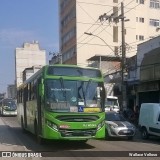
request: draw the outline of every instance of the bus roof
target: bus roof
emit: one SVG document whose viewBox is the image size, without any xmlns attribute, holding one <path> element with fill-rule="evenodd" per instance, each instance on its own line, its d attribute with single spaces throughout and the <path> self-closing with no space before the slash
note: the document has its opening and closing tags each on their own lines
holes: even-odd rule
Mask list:
<svg viewBox="0 0 160 160">
<path fill-rule="evenodd" d="M 77 76 L 80 77 L 80 76 L 83 77 L 83 76 L 89 77 L 89 75 L 90 75 L 90 78 L 102 78 L 102 74 L 100 70 L 97 68 L 90 67 L 86 67 L 78 65 L 64 64 L 55 64 L 53 65 L 46 65 L 44 66 L 38 71 L 29 78 L 21 85 L 17 88 L 23 88 L 24 85 L 28 83 L 33 79 L 38 76 L 43 74 L 43 76 L 68 76 L 77 77 Z M 81 69 L 84 70 L 82 69 L 86 70 L 85 69 L 89 71 L 90 69 L 90 71 L 94 71 L 96 72 L 94 73 L 98 75 L 95 75 L 93 74 L 94 72 L 89 73 L 91 74 L 87 74 L 84 75 L 83 72 L 81 76 L 80 73 L 81 75 Z M 74 69 L 72 71 L 68 70 L 68 72 L 67 72 L 66 68 L 70 68 Z M 64 69 L 63 73 L 62 70 L 59 70 L 59 68 L 63 68 Z M 49 71 L 49 67 L 50 69 L 50 74 Z M 79 72 L 79 74 L 80 75 L 76 74 Z M 80 69 L 80 71 L 78 70 L 76 69 Z M 75 70 L 76 72 L 75 74 Z M 93 77 L 94 76 L 96 77 Z"/>
<path fill-rule="evenodd" d="M 51 66 L 66 67 L 69 67 L 78 68 L 91 69 L 100 70 L 97 68 L 86 66 L 79 65 L 69 64 L 54 64 L 52 65 L 46 65 L 42 67 L 46 67 Z"/>
</svg>

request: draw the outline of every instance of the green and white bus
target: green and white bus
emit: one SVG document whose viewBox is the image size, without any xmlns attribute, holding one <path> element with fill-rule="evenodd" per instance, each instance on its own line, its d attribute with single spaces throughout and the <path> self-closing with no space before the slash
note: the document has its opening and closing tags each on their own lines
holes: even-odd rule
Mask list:
<svg viewBox="0 0 160 160">
<path fill-rule="evenodd" d="M 105 102 L 105 93 L 104 82 L 102 74 L 100 70 L 95 68 L 87 67 L 82 67 L 75 65 L 63 65 L 58 64 L 56 65 L 46 65 L 27 80 L 17 89 L 17 116 L 21 124 L 22 129 L 31 132 L 36 135 L 38 141 L 41 143 L 43 139 L 72 140 L 86 141 L 91 138 L 97 138 L 97 139 L 105 137 L 105 122 L 104 124 L 105 116 L 104 108 Z"/>
<path fill-rule="evenodd" d="M 2 99 L 0 102 L 0 115 L 3 116 L 17 116 L 17 109 L 16 100 L 9 98 L 5 98 L 6 99 Z"/>
</svg>

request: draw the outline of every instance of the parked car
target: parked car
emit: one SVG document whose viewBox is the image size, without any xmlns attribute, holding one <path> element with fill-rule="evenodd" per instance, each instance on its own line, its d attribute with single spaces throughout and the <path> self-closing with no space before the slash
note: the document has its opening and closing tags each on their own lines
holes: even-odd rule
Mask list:
<svg viewBox="0 0 160 160">
<path fill-rule="evenodd" d="M 143 139 L 148 139 L 150 135 L 155 136 L 160 136 L 160 104 L 158 103 L 144 103 L 142 104 L 141 105 L 139 119 L 139 125 L 141 133 L 142 140 Z"/>
<path fill-rule="evenodd" d="M 106 112 L 106 117 L 105 121 L 106 129 L 106 138 L 113 137 L 125 137 L 130 140 L 133 139 L 134 136 L 136 132 L 136 129 L 134 125 L 129 122 L 124 118 L 122 114 L 116 112 L 110 111 L 112 112 Z"/>
</svg>

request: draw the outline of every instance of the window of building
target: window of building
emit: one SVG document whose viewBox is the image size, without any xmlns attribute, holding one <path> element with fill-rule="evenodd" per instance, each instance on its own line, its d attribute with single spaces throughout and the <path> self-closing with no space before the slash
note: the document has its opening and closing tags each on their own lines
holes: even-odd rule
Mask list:
<svg viewBox="0 0 160 160">
<path fill-rule="evenodd" d="M 156 26 L 154 27 L 160 26 L 160 21 L 157 19 L 150 19 L 150 22 L 149 22 L 151 26 Z"/>
<path fill-rule="evenodd" d="M 68 3 L 69 5 L 69 0 L 63 0 L 61 3 L 60 8 L 61 6 L 61 9 L 65 8 L 67 5 Z"/>
<path fill-rule="evenodd" d="M 160 7 L 160 0 L 150 0 L 150 8 L 152 8 L 159 9 Z"/>
<path fill-rule="evenodd" d="M 76 17 L 76 12 L 74 8 L 72 8 L 70 12 L 63 18 L 61 22 L 61 26 L 64 27 L 72 20 Z"/>
<path fill-rule="evenodd" d="M 139 0 L 140 5 L 141 4 L 144 4 L 144 0 Z"/>
<path fill-rule="evenodd" d="M 138 17 L 136 17 L 136 22 L 138 22 Z"/>
<path fill-rule="evenodd" d="M 113 0 L 114 3 L 118 3 L 118 0 Z"/>
<path fill-rule="evenodd" d="M 139 40 L 141 40 L 139 41 L 144 40 L 144 36 L 143 35 L 139 35 Z"/>
<path fill-rule="evenodd" d="M 138 40 L 138 35 L 136 35 L 136 40 Z"/>
<path fill-rule="evenodd" d="M 62 57 L 63 55 L 62 59 L 63 57 L 63 61 L 67 61 L 68 59 L 72 58 L 76 51 L 76 47 L 75 46 L 71 48 L 64 53 L 63 53 Z"/>
<path fill-rule="evenodd" d="M 139 18 L 139 22 L 144 23 L 144 18 L 140 17 Z"/>
<path fill-rule="evenodd" d="M 75 36 L 76 32 L 76 28 L 75 27 L 73 28 L 62 37 L 62 43 L 63 45 L 69 41 L 69 40 Z"/>
<path fill-rule="evenodd" d="M 118 42 L 118 26 L 113 26 L 113 42 Z"/>
<path fill-rule="evenodd" d="M 117 46 L 114 47 L 114 52 L 115 56 L 118 56 L 118 51 L 119 47 Z"/>
</svg>

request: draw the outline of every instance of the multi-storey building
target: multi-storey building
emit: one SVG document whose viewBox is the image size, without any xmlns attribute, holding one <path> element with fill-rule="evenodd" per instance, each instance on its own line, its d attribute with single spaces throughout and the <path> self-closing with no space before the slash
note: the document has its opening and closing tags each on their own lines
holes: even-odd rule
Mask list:
<svg viewBox="0 0 160 160">
<path fill-rule="evenodd" d="M 24 82 L 28 79 L 35 73 L 44 66 L 39 66 L 41 65 L 37 66 L 33 66 L 28 68 L 25 68 L 24 72 L 23 70 L 23 82 Z"/>
<path fill-rule="evenodd" d="M 8 96 L 6 97 L 14 99 L 16 98 L 16 88 L 15 84 L 10 84 L 9 86 L 8 84 L 7 90 L 7 94 Z"/>
<path fill-rule="evenodd" d="M 60 52 L 62 55 L 62 59 L 63 63 L 76 64 L 88 65 L 87 60 L 91 57 L 98 54 L 103 55 L 121 56 L 121 51 L 122 37 L 121 33 L 122 29 L 121 21 L 120 17 L 122 8 L 121 5 L 122 0 L 59 0 L 60 30 Z M 129 0 L 123 1 L 124 9 L 124 14 L 125 20 L 129 19 L 130 20 L 125 22 L 125 36 L 126 56 L 130 57 L 136 54 L 137 48 L 137 44 L 141 43 L 148 40 L 153 37 L 159 34 L 158 29 L 160 26 L 160 0 Z M 85 32 L 89 33 L 89 35 L 83 33 Z M 119 16 L 119 18 L 115 18 Z"/>
<path fill-rule="evenodd" d="M 34 43 L 24 43 L 22 48 L 16 48 L 15 53 L 15 67 L 16 87 L 17 87 L 23 83 L 23 71 L 27 68 L 35 66 L 41 66 L 46 65 L 46 51 L 41 49 L 40 50 L 39 43 L 36 41 L 32 42 Z"/>
</svg>

